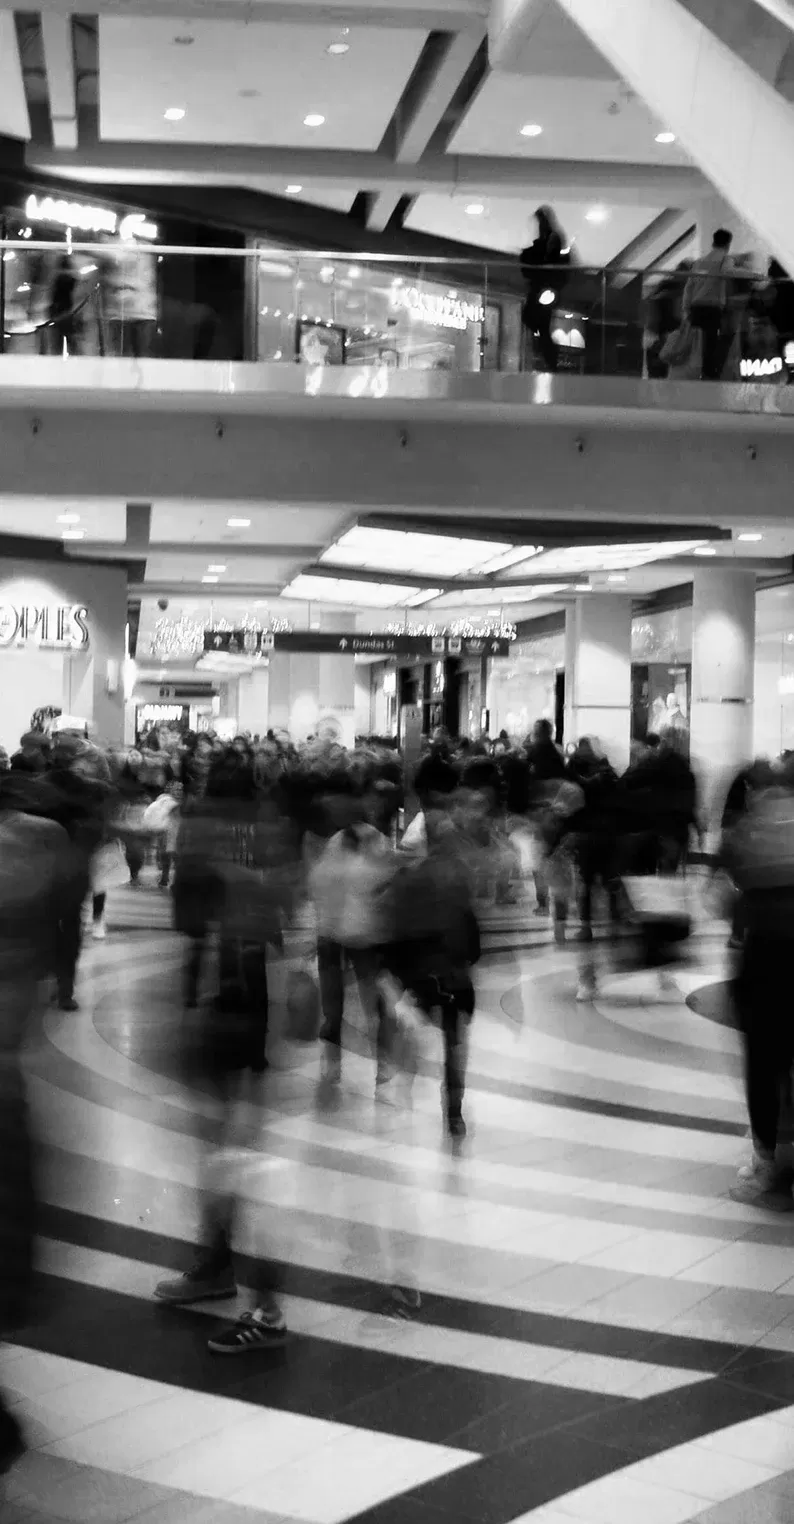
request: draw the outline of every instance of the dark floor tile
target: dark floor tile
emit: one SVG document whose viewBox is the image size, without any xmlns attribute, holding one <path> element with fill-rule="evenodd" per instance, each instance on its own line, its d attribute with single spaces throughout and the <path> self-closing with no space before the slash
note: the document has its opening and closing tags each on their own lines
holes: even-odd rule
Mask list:
<svg viewBox="0 0 794 1524">
<path fill-rule="evenodd" d="M 739 1389 L 759 1392 L 782 1403 L 788 1404 L 794 1402 L 794 1361 L 791 1357 L 777 1358 L 773 1357 L 766 1359 L 737 1361 L 726 1369 L 722 1374 L 723 1379 Z"/>
<path fill-rule="evenodd" d="M 605 1419 L 626 1406 L 626 1399 L 527 1382 L 525 1394 L 490 1413 L 480 1417 L 463 1430 L 450 1433 L 450 1442 L 456 1447 L 474 1450 L 481 1455 L 514 1448 L 536 1436 L 590 1416 Z"/>
<path fill-rule="evenodd" d="M 479 1524 L 506 1524 L 572 1490 L 619 1469 L 628 1460 L 607 1447 L 582 1439 L 572 1444 L 566 1431 L 526 1445 L 518 1449 L 487 1457 L 416 1489 L 412 1495 L 419 1502 L 435 1508 L 457 1520 L 475 1521 Z"/>
<path fill-rule="evenodd" d="M 393 1433 L 437 1443 L 445 1442 L 477 1420 L 514 1401 L 518 1387 L 524 1385 L 508 1378 L 472 1371 L 442 1367 L 426 1367 L 421 1373 L 390 1387 L 373 1397 L 359 1397 L 351 1407 L 340 1409 L 337 1416 L 340 1422 L 358 1424 L 382 1432 Z M 460 1448 L 470 1448 L 480 1454 L 480 1447 L 460 1440 Z"/>
<path fill-rule="evenodd" d="M 346 1520 L 344 1524 L 459 1524 L 456 1520 L 448 1513 L 417 1501 L 415 1494 L 411 1492 L 382 1502 L 365 1511 Z"/>
<path fill-rule="evenodd" d="M 582 1420 L 565 1431 L 570 1438 L 578 1437 L 611 1446 L 636 1458 L 653 1455 L 671 1447 L 694 1440 L 732 1425 L 775 1410 L 781 1403 L 758 1391 L 740 1388 L 721 1379 L 716 1379 L 636 1402 L 628 1402 L 620 1409 Z"/>
</svg>

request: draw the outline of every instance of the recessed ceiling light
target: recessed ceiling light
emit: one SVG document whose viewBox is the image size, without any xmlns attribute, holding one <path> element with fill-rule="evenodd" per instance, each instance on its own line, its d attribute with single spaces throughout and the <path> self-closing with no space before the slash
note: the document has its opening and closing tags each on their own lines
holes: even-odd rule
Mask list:
<svg viewBox="0 0 794 1524">
<path fill-rule="evenodd" d="M 178 34 L 173 39 L 174 44 L 180 46 L 192 46 L 195 40 L 193 36 L 188 34 Z"/>
<path fill-rule="evenodd" d="M 249 518 L 239 517 L 231 517 L 227 519 L 227 526 L 231 528 L 245 528 L 250 527 L 251 521 Z"/>
<path fill-rule="evenodd" d="M 578 592 L 590 592 L 592 589 L 590 583 L 580 583 L 574 585 L 574 590 Z"/>
<path fill-rule="evenodd" d="M 762 533 L 758 532 L 746 532 L 739 534 L 738 539 L 740 542 L 749 543 L 757 543 L 762 541 L 764 537 Z"/>
<path fill-rule="evenodd" d="M 585 220 L 593 224 L 600 224 L 608 221 L 609 213 L 607 208 L 602 206 L 593 206 L 585 215 Z"/>
<path fill-rule="evenodd" d="M 85 537 L 85 531 L 82 529 L 76 529 L 72 528 L 63 530 L 61 536 L 62 540 L 80 540 Z"/>
<path fill-rule="evenodd" d="M 326 119 L 324 115 L 317 113 L 309 113 L 304 119 L 304 126 L 311 128 L 318 128 L 324 125 Z"/>
<path fill-rule="evenodd" d="M 81 515 L 73 512 L 65 512 L 57 516 L 57 522 L 63 524 L 76 524 L 80 522 Z"/>
<path fill-rule="evenodd" d="M 218 583 L 219 579 L 217 575 L 204 575 L 201 580 L 205 584 L 214 584 Z"/>
<path fill-rule="evenodd" d="M 625 583 L 627 579 L 626 575 L 622 573 L 611 573 L 607 579 L 609 583 Z"/>
<path fill-rule="evenodd" d="M 342 56 L 349 52 L 350 45 L 345 42 L 333 42 L 328 46 L 326 50 L 329 55 L 336 56 Z"/>
<path fill-rule="evenodd" d="M 286 186 L 285 193 L 289 195 L 296 195 L 300 194 L 303 188 L 301 184 L 290 184 Z"/>
<path fill-rule="evenodd" d="M 208 573 L 219 574 L 226 572 L 227 568 L 226 564 L 213 564 L 208 566 Z"/>
<path fill-rule="evenodd" d="M 541 125 L 534 123 L 529 123 L 522 126 L 520 130 L 520 135 L 529 138 L 534 138 L 542 135 L 543 129 Z"/>
<path fill-rule="evenodd" d="M 173 106 L 166 109 L 164 113 L 165 120 L 172 122 L 178 122 L 185 118 L 186 112 L 185 108 Z"/>
<path fill-rule="evenodd" d="M 671 131 L 662 131 L 656 135 L 655 141 L 659 144 L 667 145 L 676 142 L 676 134 Z"/>
<path fill-rule="evenodd" d="M 701 557 L 711 557 L 716 556 L 717 552 L 714 547 L 706 546 L 702 546 L 695 549 L 694 554 Z"/>
<path fill-rule="evenodd" d="M 483 214 L 485 210 L 485 205 L 481 202 L 474 202 L 466 205 L 466 213 L 471 216 L 478 216 Z"/>
</svg>

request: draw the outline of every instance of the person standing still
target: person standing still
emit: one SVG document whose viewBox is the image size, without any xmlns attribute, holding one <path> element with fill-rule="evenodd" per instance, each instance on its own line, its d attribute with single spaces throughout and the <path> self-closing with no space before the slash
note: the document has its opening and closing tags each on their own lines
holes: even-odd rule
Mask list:
<svg viewBox="0 0 794 1524">
<path fill-rule="evenodd" d="M 729 337 L 726 332 L 730 281 L 736 272 L 730 253 L 733 237 L 729 230 L 721 228 L 714 231 L 712 249 L 695 266 L 685 288 L 683 303 L 683 315 L 702 335 L 703 351 L 702 376 L 703 380 L 719 380 L 726 360 Z"/>
</svg>

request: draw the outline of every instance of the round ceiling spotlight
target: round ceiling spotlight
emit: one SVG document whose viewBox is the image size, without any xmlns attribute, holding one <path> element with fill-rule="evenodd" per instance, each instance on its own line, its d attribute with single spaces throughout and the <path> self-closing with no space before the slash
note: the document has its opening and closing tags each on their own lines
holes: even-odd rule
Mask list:
<svg viewBox="0 0 794 1524">
<path fill-rule="evenodd" d="M 186 114 L 185 108 L 174 106 L 166 109 L 164 113 L 164 119 L 170 122 L 177 122 L 183 120 Z"/>
<path fill-rule="evenodd" d="M 598 205 L 591 208 L 585 215 L 585 220 L 592 224 L 597 225 L 605 223 L 609 217 L 609 212 L 606 207 Z"/>
<path fill-rule="evenodd" d="M 326 119 L 324 115 L 317 113 L 309 113 L 304 119 L 304 126 L 311 128 L 318 128 L 324 125 Z"/>
<path fill-rule="evenodd" d="M 343 56 L 349 52 L 350 48 L 349 43 L 341 41 L 331 43 L 325 51 L 332 56 Z"/>
<path fill-rule="evenodd" d="M 521 127 L 520 131 L 520 135 L 527 138 L 532 138 L 539 137 L 543 132 L 543 128 L 540 124 L 532 123 L 528 123 Z"/>
<path fill-rule="evenodd" d="M 288 184 L 285 189 L 285 193 L 288 195 L 296 195 L 300 194 L 303 188 L 301 184 Z"/>
<path fill-rule="evenodd" d="M 466 206 L 466 213 L 471 216 L 479 216 L 484 214 L 485 210 L 485 205 L 481 202 L 472 202 Z"/>
<path fill-rule="evenodd" d="M 655 140 L 658 144 L 667 145 L 675 143 L 676 139 L 676 134 L 671 131 L 662 131 L 656 135 Z"/>
</svg>

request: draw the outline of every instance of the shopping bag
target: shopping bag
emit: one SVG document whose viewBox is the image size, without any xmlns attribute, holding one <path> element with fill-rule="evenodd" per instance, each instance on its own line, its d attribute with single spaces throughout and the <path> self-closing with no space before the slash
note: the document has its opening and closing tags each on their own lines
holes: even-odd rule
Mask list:
<svg viewBox="0 0 794 1524">
<path fill-rule="evenodd" d="M 689 925 L 691 921 L 691 890 L 687 879 L 681 876 L 658 874 L 643 876 L 624 876 L 622 883 L 633 917 L 642 922 L 666 922 Z"/>
<path fill-rule="evenodd" d="M 304 967 L 291 970 L 288 976 L 286 998 L 287 1036 L 290 1040 L 301 1043 L 310 1043 L 316 1040 L 320 1031 L 321 1008 L 318 984 L 308 968 Z"/>
<path fill-rule="evenodd" d="M 677 366 L 686 364 L 690 357 L 694 342 L 694 331 L 692 325 L 688 320 L 684 320 L 676 330 L 669 334 L 659 353 L 659 360 L 664 364 Z"/>
</svg>

